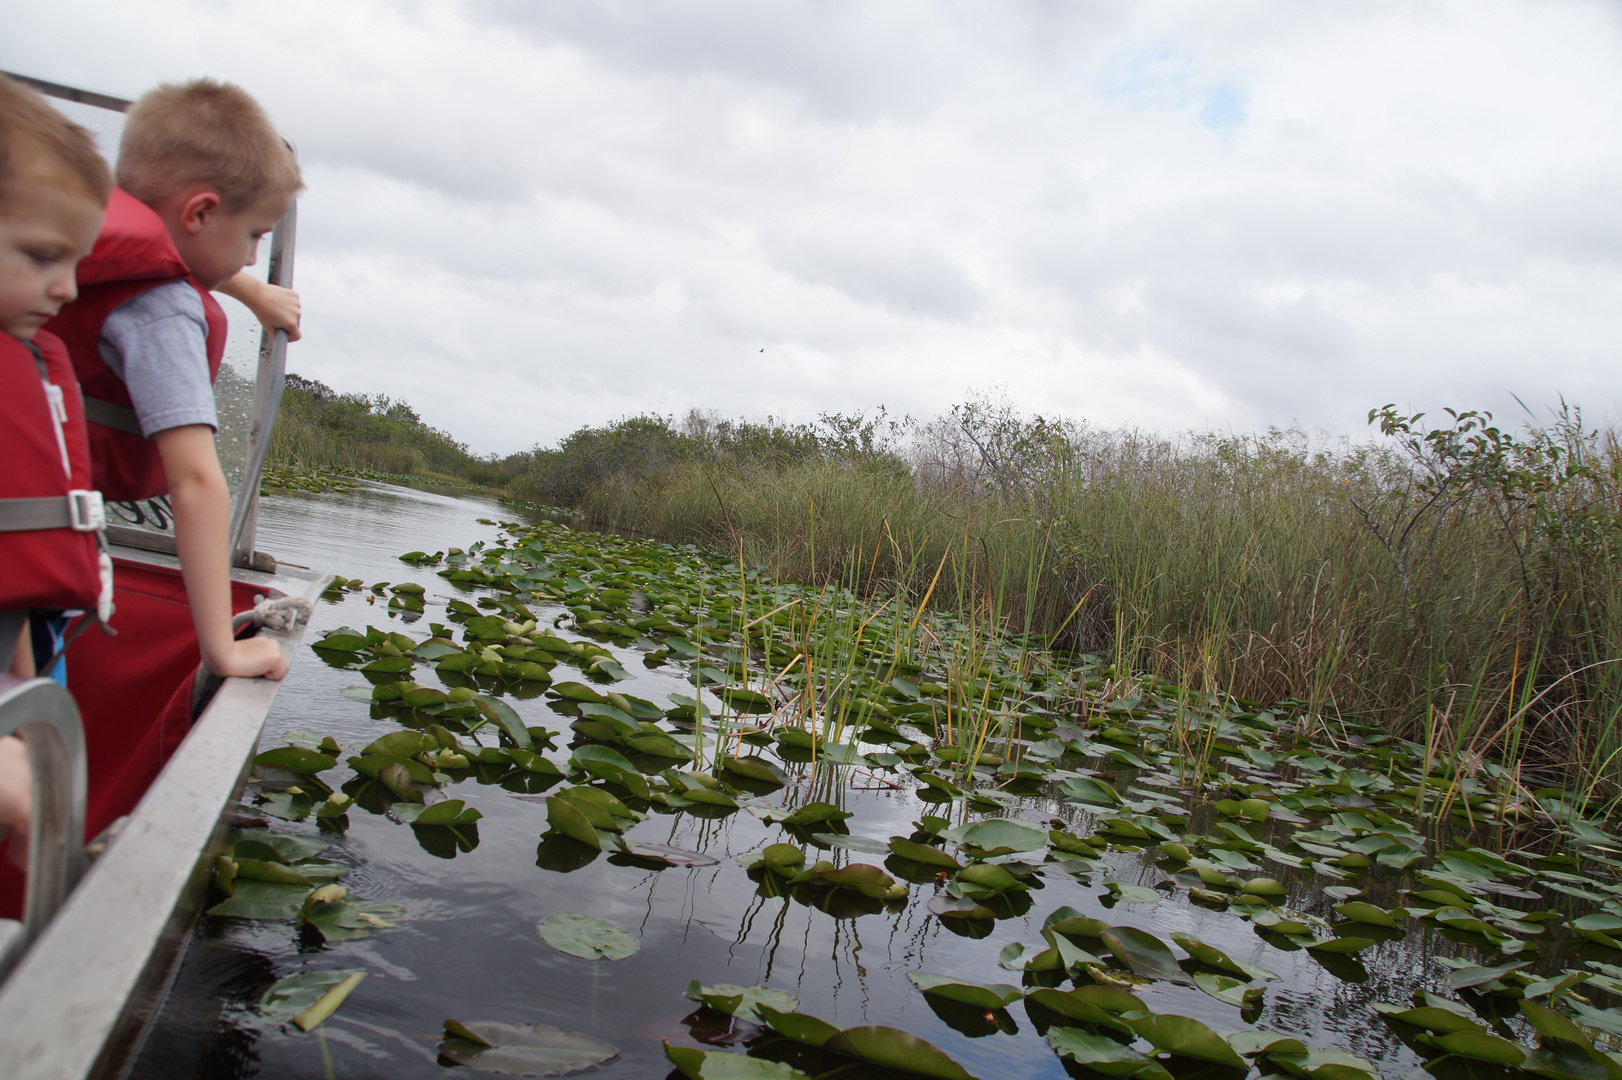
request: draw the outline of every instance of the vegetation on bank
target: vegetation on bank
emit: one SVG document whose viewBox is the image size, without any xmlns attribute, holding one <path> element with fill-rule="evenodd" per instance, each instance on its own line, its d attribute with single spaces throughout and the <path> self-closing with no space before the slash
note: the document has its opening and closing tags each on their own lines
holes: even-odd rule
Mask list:
<svg viewBox="0 0 1622 1080">
<path fill-rule="evenodd" d="M 1372 439 L 1321 444 L 1299 431 L 1164 438 L 1133 431 L 1107 431 L 976 400 L 928 424 L 833 416 L 799 427 L 640 418 L 577 433 L 513 481 L 513 490 L 537 501 L 570 503 L 597 525 L 732 550 L 787 579 L 856 580 L 871 593 L 897 592 L 1055 636 L 1061 646 L 1105 656 L 1119 671 L 1144 671 L 1189 689 L 1261 702 L 1297 700 L 1331 732 L 1341 718 L 1373 719 L 1471 773 L 1489 756 L 1524 762 L 1552 783 L 1557 770 L 1614 793 L 1622 765 L 1622 456 L 1614 431 L 1589 428 L 1570 407 L 1515 431 L 1473 411 L 1433 418 L 1374 409 Z"/>
<path fill-rule="evenodd" d="M 515 499 L 574 508 L 595 525 L 732 551 L 783 579 L 856 582 L 862 590 L 984 615 L 1191 690 L 1264 702 L 1295 700 L 1331 731 L 1341 718 L 1374 719 L 1469 773 L 1489 756 L 1568 773 L 1610 794 L 1622 772 L 1622 455 L 1614 431 L 1589 428 L 1571 407 L 1515 430 L 1475 411 L 1432 417 L 1373 410 L 1371 439 L 1316 442 L 1301 431 L 1166 438 L 1129 430 L 1108 431 L 976 399 L 927 424 L 885 415 L 826 415 L 810 425 L 644 415 L 576 431 L 552 448 L 478 460 L 400 403 L 344 395 L 302 381 L 286 439 L 324 446 L 375 469 L 393 452 L 391 472 L 427 468 L 503 489 Z"/>
<path fill-rule="evenodd" d="M 395 400 L 386 395 L 340 394 L 321 382 L 288 373 L 268 458 L 274 464 L 295 470 L 336 470 L 347 474 L 421 480 L 486 488 L 504 488 L 513 470 L 499 459 L 469 454 L 466 444 L 425 423 L 408 402 Z"/>
</svg>

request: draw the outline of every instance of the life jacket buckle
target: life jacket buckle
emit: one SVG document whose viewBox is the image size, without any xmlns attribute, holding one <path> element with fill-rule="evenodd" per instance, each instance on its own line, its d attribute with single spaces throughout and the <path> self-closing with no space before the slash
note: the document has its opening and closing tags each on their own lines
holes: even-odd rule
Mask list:
<svg viewBox="0 0 1622 1080">
<path fill-rule="evenodd" d="M 100 491 L 92 490 L 74 489 L 67 492 L 67 501 L 71 530 L 78 532 L 98 532 L 104 530 L 106 523 L 104 500 Z"/>
</svg>

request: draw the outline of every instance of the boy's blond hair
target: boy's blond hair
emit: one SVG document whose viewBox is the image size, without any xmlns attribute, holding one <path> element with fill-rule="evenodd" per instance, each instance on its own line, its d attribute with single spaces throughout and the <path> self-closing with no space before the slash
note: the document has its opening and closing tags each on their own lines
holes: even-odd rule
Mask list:
<svg viewBox="0 0 1622 1080">
<path fill-rule="evenodd" d="M 258 103 L 240 87 L 206 78 L 179 84 L 162 84 L 142 97 L 130 108 L 121 141 L 116 175 L 119 185 L 139 200 L 151 204 L 188 187 L 204 185 L 218 192 L 226 213 L 237 213 L 272 197 L 290 197 L 304 186 L 296 158 Z"/>
<path fill-rule="evenodd" d="M 20 179 L 32 168 L 38 168 L 46 182 L 76 190 L 105 207 L 113 184 L 107 164 L 96 149 L 93 136 L 47 103 L 39 94 L 9 77 L 0 74 L 0 213 L 7 211 L 16 196 Z"/>
</svg>

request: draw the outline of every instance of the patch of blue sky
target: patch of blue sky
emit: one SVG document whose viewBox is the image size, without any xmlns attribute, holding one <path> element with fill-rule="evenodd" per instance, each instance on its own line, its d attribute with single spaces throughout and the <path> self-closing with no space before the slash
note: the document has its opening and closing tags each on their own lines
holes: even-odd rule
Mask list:
<svg viewBox="0 0 1622 1080">
<path fill-rule="evenodd" d="M 1230 80 L 1224 80 L 1213 85 L 1200 75 L 1192 53 L 1166 40 L 1122 44 L 1105 60 L 1094 81 L 1096 91 L 1102 99 L 1133 110 L 1185 112 L 1195 117 L 1202 126 L 1217 132 L 1230 132 L 1244 124 L 1249 116 L 1245 93 Z"/>
<path fill-rule="evenodd" d="M 1230 82 L 1224 80 L 1208 93 L 1199 115 L 1199 122 L 1205 127 L 1214 131 L 1224 132 L 1231 131 L 1243 125 L 1247 121 L 1248 111 L 1244 94 Z"/>
</svg>

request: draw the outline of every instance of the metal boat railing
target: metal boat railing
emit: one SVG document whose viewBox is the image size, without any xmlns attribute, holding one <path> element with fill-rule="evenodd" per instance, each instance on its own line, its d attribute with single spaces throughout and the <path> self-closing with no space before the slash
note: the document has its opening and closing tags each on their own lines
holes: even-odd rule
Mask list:
<svg viewBox="0 0 1622 1080">
<path fill-rule="evenodd" d="M 25 740 L 32 777 L 32 807 L 24 921 L 0 920 L 0 979 L 49 924 L 82 875 L 86 863 L 83 840 L 86 799 L 86 751 L 79 711 L 71 695 L 51 678 L 25 680 L 8 674 L 0 675 L 0 736 L 21 735 Z"/>
<path fill-rule="evenodd" d="M 54 917 L 41 927 L 0 988 L 0 1076 L 10 1080 L 71 1080 L 123 1076 L 165 996 L 192 929 L 205 904 L 214 857 L 222 848 L 248 776 L 267 712 L 280 684 L 263 679 L 227 678 L 137 806 L 71 889 L 72 866 L 83 865 L 83 843 L 56 843 L 64 865 L 60 879 L 69 889 Z M 239 570 L 236 579 L 315 600 L 331 576 L 282 564 L 275 574 Z M 259 630 L 280 645 L 290 661 L 302 635 L 302 624 L 286 630 Z M 82 811 L 84 792 L 81 747 L 77 783 L 65 787 Z M 82 837 L 82 815 L 76 827 L 70 812 L 60 830 L 69 838 Z M 26 734 L 32 755 L 36 730 L 50 730 L 40 712 Z M 174 558 L 150 553 L 143 561 L 178 568 Z M 39 829 L 33 841 L 44 855 Z M 36 905 L 30 888 L 30 916 Z"/>
</svg>

